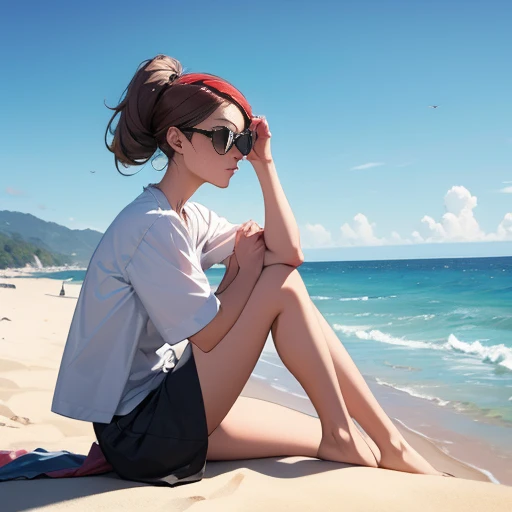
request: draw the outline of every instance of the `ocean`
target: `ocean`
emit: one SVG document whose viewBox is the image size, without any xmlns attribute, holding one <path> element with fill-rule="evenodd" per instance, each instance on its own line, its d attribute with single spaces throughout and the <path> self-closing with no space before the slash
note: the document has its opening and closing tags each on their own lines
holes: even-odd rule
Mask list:
<svg viewBox="0 0 512 512">
<path fill-rule="evenodd" d="M 363 375 L 380 385 L 399 390 L 436 406 L 472 417 L 476 421 L 512 429 L 512 257 L 494 258 L 473 258 L 345 262 L 306 262 L 298 269 L 313 300 L 342 342 Z M 84 281 L 85 271 L 66 271 L 32 275 L 63 280 L 73 278 L 66 286 Z M 206 272 L 212 286 L 218 286 L 225 268 L 215 266 Z M 279 364 L 279 359 L 274 356 L 272 365 Z"/>
</svg>

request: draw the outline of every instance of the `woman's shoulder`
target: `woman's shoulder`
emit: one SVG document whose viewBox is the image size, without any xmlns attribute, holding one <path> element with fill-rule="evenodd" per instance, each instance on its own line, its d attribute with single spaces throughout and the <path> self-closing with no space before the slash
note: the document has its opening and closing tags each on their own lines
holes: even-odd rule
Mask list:
<svg viewBox="0 0 512 512">
<path fill-rule="evenodd" d="M 175 228 L 179 228 L 179 224 L 172 218 L 170 223 L 166 217 L 169 212 L 162 209 L 152 194 L 148 193 L 146 190 L 124 207 L 114 218 L 102 237 L 102 246 L 113 244 L 121 250 L 130 252 L 130 250 L 135 248 L 150 231 L 160 230 L 160 226 L 168 230 Z"/>
<path fill-rule="evenodd" d="M 210 226 L 212 215 L 212 210 L 206 206 L 202 203 L 195 201 L 189 201 L 188 203 L 190 211 L 194 214 L 197 220 L 198 228 L 201 232 L 208 229 L 209 224 Z"/>
<path fill-rule="evenodd" d="M 199 221 L 204 223 L 206 226 L 211 225 L 215 218 L 219 217 L 219 214 L 214 210 L 206 206 L 202 203 L 195 201 L 189 201 L 188 204 L 192 207 L 191 209 L 196 212 L 199 217 Z"/>
<path fill-rule="evenodd" d="M 203 204 L 196 201 L 188 201 L 188 203 L 187 203 L 191 208 L 191 209 L 196 211 L 203 216 L 207 217 L 209 213 L 210 210 L 204 205 Z"/>
</svg>

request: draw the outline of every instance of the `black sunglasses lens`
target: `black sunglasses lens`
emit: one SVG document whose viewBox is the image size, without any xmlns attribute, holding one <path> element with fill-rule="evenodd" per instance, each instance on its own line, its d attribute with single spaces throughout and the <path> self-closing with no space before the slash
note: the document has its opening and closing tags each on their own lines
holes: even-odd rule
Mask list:
<svg viewBox="0 0 512 512">
<path fill-rule="evenodd" d="M 232 146 L 232 137 L 230 137 L 230 130 L 226 127 L 214 130 L 212 137 L 213 145 L 216 151 L 221 155 L 226 154 Z M 253 146 L 256 139 L 256 132 L 250 132 L 236 138 L 235 143 L 236 146 L 244 156 L 248 155 L 252 149 Z"/>
<path fill-rule="evenodd" d="M 212 139 L 215 150 L 220 154 L 225 154 L 231 148 L 228 147 L 230 140 L 230 130 L 227 128 L 222 128 L 213 131 Z"/>
<path fill-rule="evenodd" d="M 248 155 L 252 149 L 254 145 L 256 138 L 256 133 L 252 131 L 238 138 L 235 143 L 237 147 L 244 156 Z"/>
</svg>

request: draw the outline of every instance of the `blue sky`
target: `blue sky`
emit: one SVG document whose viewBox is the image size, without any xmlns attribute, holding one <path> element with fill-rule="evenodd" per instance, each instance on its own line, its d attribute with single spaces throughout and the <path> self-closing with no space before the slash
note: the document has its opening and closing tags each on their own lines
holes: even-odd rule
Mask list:
<svg viewBox="0 0 512 512">
<path fill-rule="evenodd" d="M 103 135 L 111 113 L 103 104 L 115 105 L 141 61 L 163 52 L 180 60 L 187 72 L 209 72 L 225 77 L 244 93 L 256 114 L 265 114 L 271 128 L 273 153 L 280 179 L 299 226 L 306 260 L 357 258 L 453 255 L 454 242 L 458 256 L 512 255 L 512 101 L 512 69 L 510 63 L 512 4 L 506 1 L 285 1 L 231 2 L 149 2 L 26 2 L 4 6 L 0 34 L 0 52 L 2 57 L 1 112 L 0 210 L 20 211 L 75 229 L 93 228 L 103 232 L 123 207 L 142 192 L 142 186 L 162 178 L 149 164 L 124 172 L 141 172 L 130 178 L 117 173 L 112 155 L 104 146 Z M 250 163 L 244 161 L 226 190 L 206 184 L 191 197 L 236 223 L 252 219 L 264 225 L 264 204 L 258 180 Z"/>
</svg>

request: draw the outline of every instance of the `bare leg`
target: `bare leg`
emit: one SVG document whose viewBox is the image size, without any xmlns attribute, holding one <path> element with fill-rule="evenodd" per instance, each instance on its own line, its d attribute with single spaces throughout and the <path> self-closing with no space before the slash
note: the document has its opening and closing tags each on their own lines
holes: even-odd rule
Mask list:
<svg viewBox="0 0 512 512">
<path fill-rule="evenodd" d="M 207 460 L 231 460 L 286 456 L 303 456 L 315 458 L 321 441 L 322 433 L 321 424 L 318 418 L 300 412 L 282 405 L 259 399 L 243 396 L 239 396 L 227 415 L 221 423 L 209 437 Z"/>
<path fill-rule="evenodd" d="M 379 404 L 369 388 L 365 380 L 336 334 L 313 302 L 311 300 L 311 305 L 315 313 L 330 351 L 334 365 L 339 385 L 342 392 L 350 414 L 364 429 L 378 446 L 380 453 L 379 467 L 401 471 L 416 473 L 440 475 L 440 473 L 414 449 L 410 446 Z"/>
<path fill-rule="evenodd" d="M 300 444 L 311 454 L 311 443 L 316 444 L 316 457 L 338 462 L 377 467 L 377 461 L 359 430 L 348 415 L 338 384 L 332 360 L 321 330 L 308 303 L 309 296 L 298 271 L 291 266 L 276 264 L 264 268 L 241 314 L 229 332 L 208 352 L 204 352 L 192 342 L 192 347 L 203 397 L 209 436 L 212 441 L 216 440 L 215 431 L 220 427 L 239 396 L 258 360 L 270 330 L 274 332 L 274 338 L 285 361 L 310 395 L 313 403 L 319 413 L 320 439 L 316 435 L 312 439 L 309 433 L 312 427 L 301 420 L 302 428 L 296 431 L 296 438 L 302 429 L 307 438 Z M 252 453 L 267 453 L 276 449 L 275 440 L 270 447 L 264 439 L 254 445 L 250 432 L 245 436 L 237 435 L 240 443 L 246 442 L 251 445 Z M 216 457 L 222 457 L 224 452 L 229 455 L 229 445 L 222 443 L 211 448 Z M 243 445 L 238 452 L 243 453 Z"/>
<path fill-rule="evenodd" d="M 376 458 L 370 458 L 369 448 L 350 416 L 341 393 L 336 367 L 323 332 L 312 307 L 311 300 L 298 271 L 287 266 L 275 264 L 264 268 L 247 304 L 234 326 L 211 352 L 205 353 L 193 344 L 193 349 L 204 399 L 209 435 L 209 458 L 215 460 L 297 454 L 321 458 L 376 467 Z M 320 416 L 320 420 L 281 410 L 277 404 L 256 407 L 252 404 L 241 406 L 242 401 L 239 395 L 257 361 L 265 342 L 270 329 L 278 350 L 285 364 L 299 380 L 308 393 Z M 348 429 L 352 437 L 348 440 L 343 426 Z M 341 343 L 334 334 L 336 345 Z"/>
<path fill-rule="evenodd" d="M 376 458 L 351 418 L 338 383 L 333 361 L 322 331 L 310 306 L 310 297 L 300 276 L 297 272 L 290 275 L 289 286 L 283 292 L 288 294 L 287 306 L 275 320 L 272 326 L 272 335 L 278 353 L 284 364 L 302 385 L 318 413 L 322 426 L 322 437 L 317 456 L 325 460 L 342 461 L 374 467 L 379 466 Z"/>
</svg>

